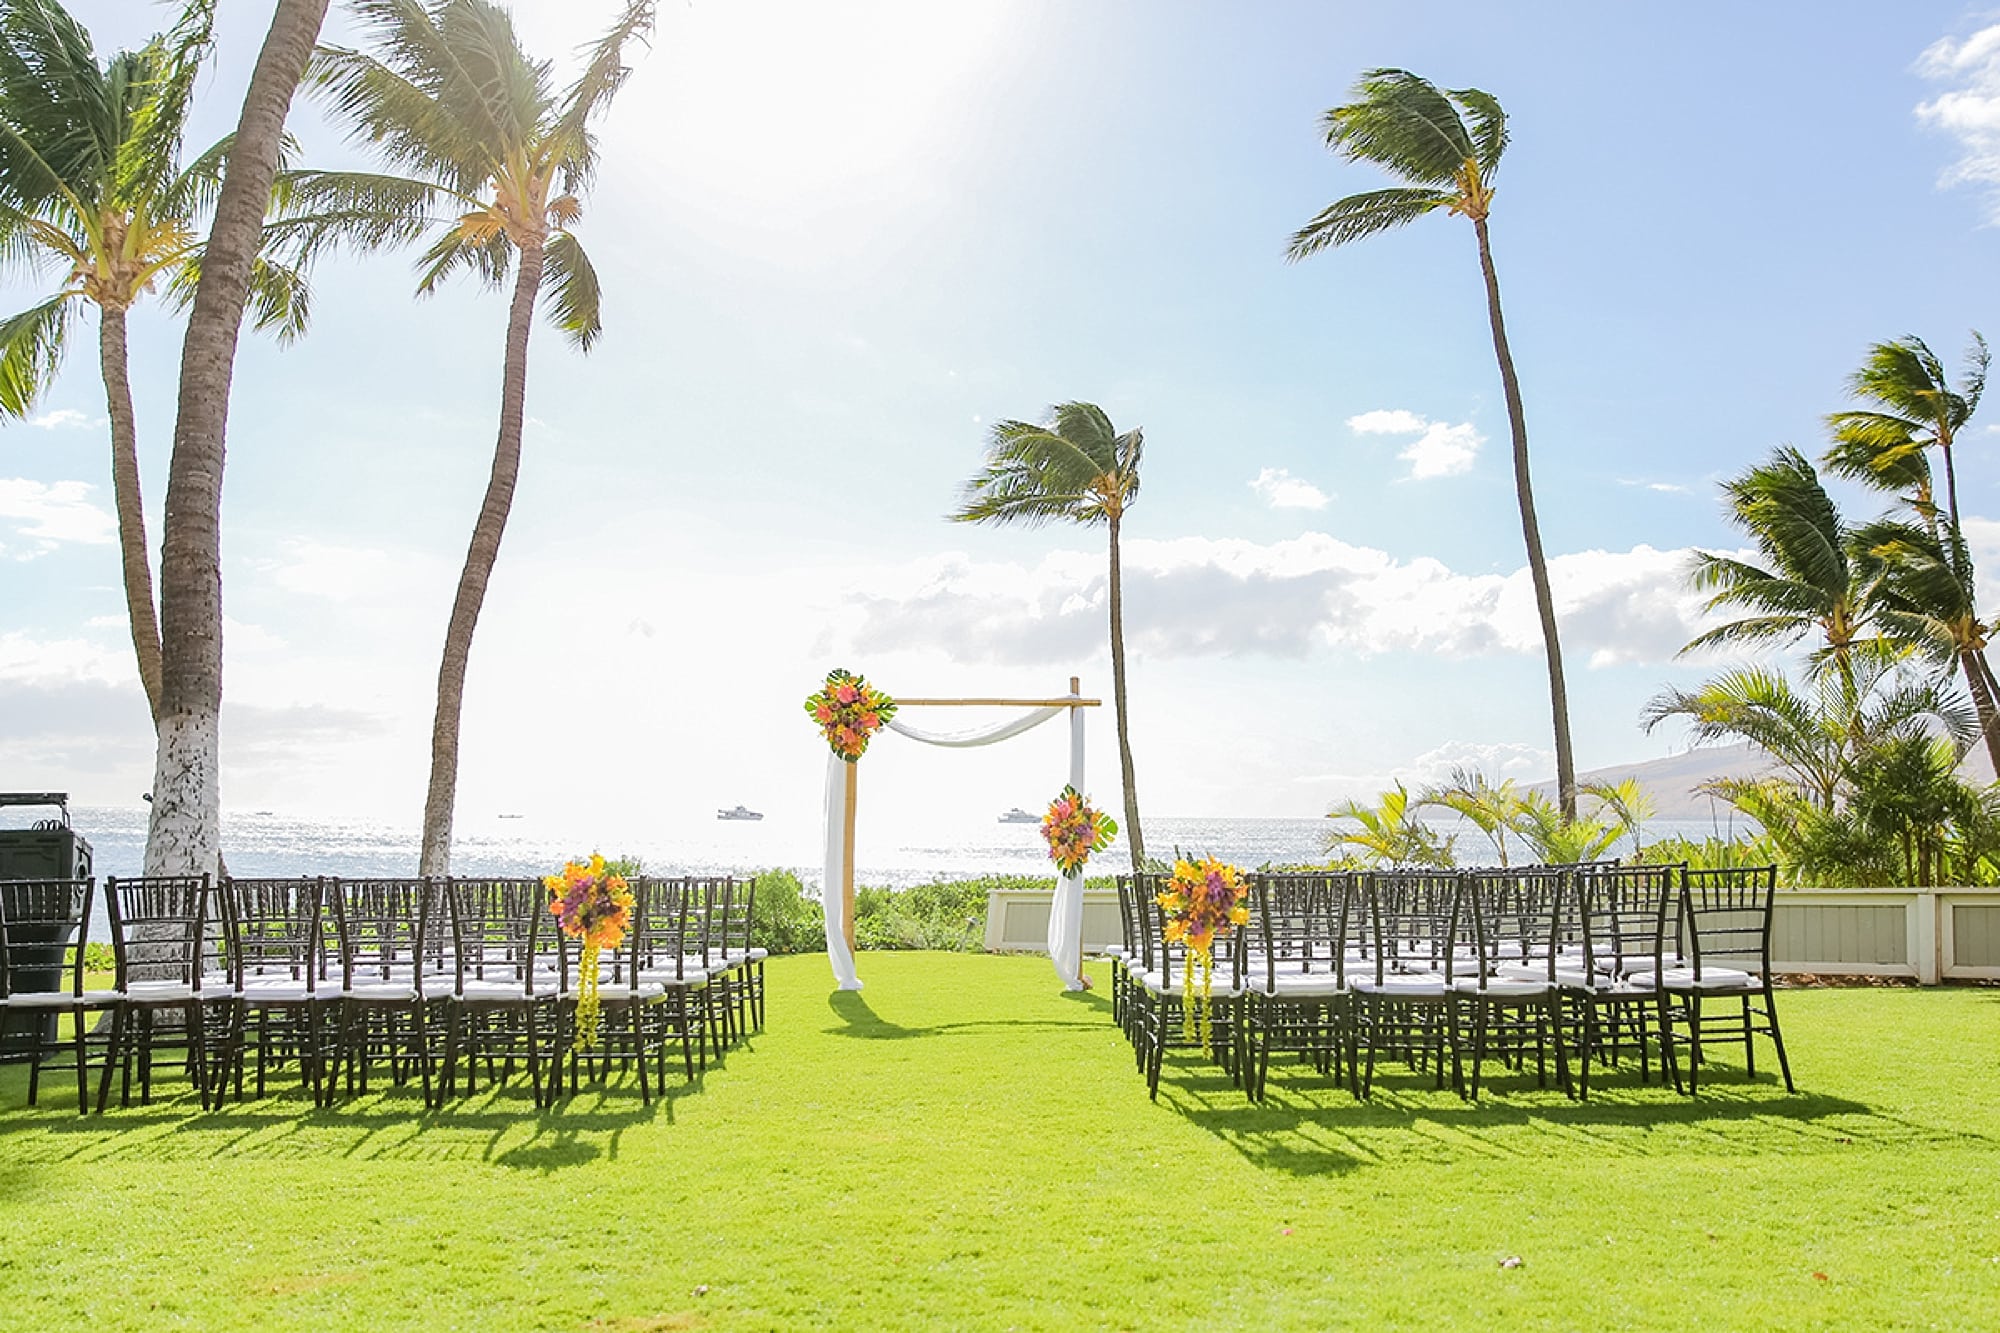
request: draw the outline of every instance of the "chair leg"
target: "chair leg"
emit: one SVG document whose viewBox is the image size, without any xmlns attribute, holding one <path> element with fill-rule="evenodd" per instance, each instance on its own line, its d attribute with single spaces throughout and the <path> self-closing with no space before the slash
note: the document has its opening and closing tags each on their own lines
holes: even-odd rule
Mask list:
<svg viewBox="0 0 2000 1333">
<path fill-rule="evenodd" d="M 100 1076 L 96 1104 L 97 1113 L 101 1115 L 107 1110 L 109 1088 L 113 1067 L 120 1059 L 126 1035 L 127 1012 L 123 1005 L 112 1011 L 112 1030 L 104 1068 Z"/>
<path fill-rule="evenodd" d="M 1777 1015 L 1773 989 L 1767 978 L 1764 988 L 1765 1014 L 1779 1061 L 1787 1093 L 1795 1093 L 1796 1089 L 1789 1068 L 1788 1058 Z"/>
</svg>

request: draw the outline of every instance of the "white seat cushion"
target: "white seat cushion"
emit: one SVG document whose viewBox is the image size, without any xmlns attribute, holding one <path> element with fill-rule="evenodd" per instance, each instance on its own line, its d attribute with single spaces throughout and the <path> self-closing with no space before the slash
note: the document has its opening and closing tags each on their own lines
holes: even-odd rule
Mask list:
<svg viewBox="0 0 2000 1333">
<path fill-rule="evenodd" d="M 1359 993 L 1412 998 L 1443 997 L 1446 993 L 1446 985 L 1442 973 L 1423 974 L 1389 974 L 1378 983 L 1372 975 L 1353 979 L 1351 983 L 1353 989 Z"/>
<path fill-rule="evenodd" d="M 1489 979 L 1482 988 L 1477 978 L 1455 980 L 1453 990 L 1457 993 L 1467 995 L 1485 995 L 1498 998 L 1523 998 L 1546 994 L 1552 989 L 1545 979 L 1522 979 L 1497 976 Z"/>
<path fill-rule="evenodd" d="M 187 1003 L 197 998 L 192 987 L 182 982 L 145 980 L 128 982 L 125 991 L 127 998 L 132 1001 L 149 1004 Z"/>
<path fill-rule="evenodd" d="M 1761 989 L 1762 981 L 1754 974 L 1738 969 L 1722 967 L 1704 967 L 1698 979 L 1692 967 L 1675 967 L 1660 974 L 1660 985 L 1668 991 L 1736 991 Z M 1643 989 L 1652 989 L 1654 984 L 1651 972 L 1633 975 L 1630 979 L 1634 986 Z"/>
<path fill-rule="evenodd" d="M 405 982 L 376 980 L 372 981 L 358 981 L 354 985 L 342 988 L 339 993 L 342 998 L 365 1003 L 392 1003 L 411 1002 L 419 997 L 414 985 Z"/>
</svg>

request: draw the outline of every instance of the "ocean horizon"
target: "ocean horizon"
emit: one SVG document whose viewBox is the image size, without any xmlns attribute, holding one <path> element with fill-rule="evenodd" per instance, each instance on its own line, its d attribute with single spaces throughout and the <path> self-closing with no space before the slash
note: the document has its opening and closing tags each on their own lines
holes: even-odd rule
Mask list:
<svg viewBox="0 0 2000 1333">
<path fill-rule="evenodd" d="M 537 876 L 556 872 L 567 859 L 592 853 L 638 858 L 649 874 L 744 874 L 789 869 L 811 890 L 819 888 L 823 832 L 816 812 L 810 819 L 773 815 L 759 821 L 684 821 L 649 829 L 619 826 L 584 827 L 574 819 L 534 815 L 466 821 L 455 830 L 452 866 L 460 875 Z M 416 874 L 420 831 L 414 823 L 254 812 L 224 814 L 222 848 L 231 873 L 251 878 L 310 875 L 396 877 Z M 856 878 L 860 884 L 898 888 L 934 881 L 994 875 L 1054 875 L 1036 825 L 970 818 L 899 827 L 889 820 L 873 827 L 865 811 L 857 831 Z M 1332 820 L 1319 818 L 1148 818 L 1144 825 L 1149 853 L 1211 855 L 1248 868 L 1323 861 Z M 70 823 L 91 844 L 95 875 L 136 876 L 142 872 L 147 810 L 141 807 L 74 807 Z M 1747 822 L 1739 817 L 1732 826 L 1727 820 L 1654 819 L 1642 831 L 1648 840 L 1671 836 L 1702 838 L 1746 831 Z M 1491 851 L 1486 839 L 1469 826 L 1441 820 L 1436 827 L 1457 833 L 1460 862 L 1478 865 Z M 1126 867 L 1123 840 L 1097 859 L 1109 874 Z"/>
</svg>

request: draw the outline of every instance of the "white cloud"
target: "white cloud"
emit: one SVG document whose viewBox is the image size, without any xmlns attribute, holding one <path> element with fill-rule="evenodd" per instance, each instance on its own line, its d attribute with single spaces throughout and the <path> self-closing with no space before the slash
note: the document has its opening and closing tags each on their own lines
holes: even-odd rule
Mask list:
<svg viewBox="0 0 2000 1333">
<path fill-rule="evenodd" d="M 1540 629 L 1526 568 L 1505 575 L 1460 573 L 1427 556 L 1404 560 L 1319 533 L 1272 543 L 1202 538 L 1128 542 L 1123 551 L 1126 631 L 1133 652 L 1160 659 L 1256 654 L 1290 660 L 1330 651 L 1365 658 L 1397 651 L 1457 657 L 1541 651 Z M 882 648 L 931 649 L 963 661 L 984 660 L 1018 665 L 1073 661 L 1094 651 L 1105 635 L 1105 573 L 1102 552 L 1057 551 L 1034 566 L 975 562 L 963 554 L 944 555 L 883 572 L 868 592 L 851 597 L 853 642 Z M 1549 565 L 1567 655 L 1592 667 L 1667 662 L 1703 627 L 1699 597 L 1684 590 L 1687 553 L 1640 546 L 1624 552 L 1586 551 L 1555 557 Z"/>
<path fill-rule="evenodd" d="M 65 542 L 100 544 L 112 542 L 117 528 L 111 514 L 90 503 L 87 498 L 93 488 L 87 483 L 76 481 L 45 483 L 19 478 L 0 478 L 0 519 L 22 524 L 18 534 L 40 540 L 45 551 Z"/>
<path fill-rule="evenodd" d="M 1461 474 L 1471 469 L 1486 438 L 1470 423 L 1433 422 L 1413 412 L 1401 409 L 1378 409 L 1350 417 L 1347 423 L 1350 429 L 1360 434 L 1417 435 L 1417 439 L 1400 452 L 1399 457 L 1411 464 L 1409 480 L 1424 480 Z"/>
<path fill-rule="evenodd" d="M 15 630 L 0 635 L 0 683 L 11 685 L 64 685 L 82 682 L 118 685 L 137 681 L 129 649 L 112 650 L 81 639 L 37 640 Z"/>
<path fill-rule="evenodd" d="M 1378 409 L 1356 415 L 1347 420 L 1348 427 L 1357 433 L 1370 434 L 1413 434 L 1423 431 L 1427 423 L 1423 417 L 1403 409 Z"/>
<path fill-rule="evenodd" d="M 85 428 L 97 427 L 106 424 L 104 418 L 94 418 L 81 411 L 66 408 L 50 410 L 27 420 L 26 424 L 46 430 Z"/>
<path fill-rule="evenodd" d="M 1945 172 L 1940 183 L 1946 186 L 1968 183 L 2000 187 L 2000 24 L 1992 24 L 1962 39 L 1942 38 L 1920 56 L 1916 68 L 1927 78 L 1949 85 L 1937 97 L 1916 106 L 1918 120 L 1956 139 L 1963 153 Z M 2000 192 L 1990 193 L 1987 208 L 1989 222 L 2000 224 Z"/>
<path fill-rule="evenodd" d="M 1420 480 L 1461 474 L 1470 470 L 1485 439 L 1471 424 L 1431 423 L 1420 438 L 1398 455 L 1412 464 L 1411 479 Z"/>
<path fill-rule="evenodd" d="M 1311 483 L 1291 476 L 1286 469 L 1265 468 L 1248 484 L 1271 508 L 1320 510 L 1326 507 L 1332 497 Z"/>
</svg>

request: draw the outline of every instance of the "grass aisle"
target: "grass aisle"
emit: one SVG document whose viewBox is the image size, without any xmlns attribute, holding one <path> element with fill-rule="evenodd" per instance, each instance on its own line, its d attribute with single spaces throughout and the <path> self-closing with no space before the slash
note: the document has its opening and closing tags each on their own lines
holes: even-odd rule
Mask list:
<svg viewBox="0 0 2000 1333">
<path fill-rule="evenodd" d="M 1277 1067 L 1261 1109 L 1193 1060 L 1170 1063 L 1158 1105 L 1150 1104 L 1100 995 L 1061 995 L 1045 960 L 938 954 L 866 954 L 863 994 L 832 997 L 823 957 L 773 960 L 768 1031 L 647 1111 L 630 1085 L 585 1093 L 543 1118 L 514 1089 L 425 1116 L 415 1092 L 387 1091 L 316 1113 L 294 1091 L 202 1116 L 177 1078 L 156 1105 L 80 1120 L 59 1076 L 31 1112 L 21 1069 L 0 1068 L 0 1327 L 265 1329 L 1100 1328 L 1440 1328 L 1487 1321 L 1524 1328 L 1989 1328 L 2000 1303 L 2000 1116 L 1993 1097 L 2000 991 L 1796 991 L 1781 998 L 1803 1096 L 1727 1068 L 1696 1103 L 1615 1075 L 1582 1107 L 1509 1077 L 1477 1108 L 1398 1071 L 1364 1108 L 1304 1070 Z"/>
</svg>

